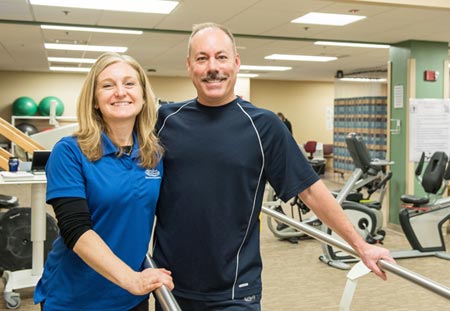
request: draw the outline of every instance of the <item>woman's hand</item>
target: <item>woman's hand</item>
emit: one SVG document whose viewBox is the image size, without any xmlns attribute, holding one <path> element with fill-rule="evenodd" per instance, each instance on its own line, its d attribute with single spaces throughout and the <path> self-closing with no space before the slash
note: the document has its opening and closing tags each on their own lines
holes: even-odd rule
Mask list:
<svg viewBox="0 0 450 311">
<path fill-rule="evenodd" d="M 131 293 L 135 295 L 144 295 L 164 285 L 171 291 L 174 287 L 171 275 L 171 272 L 165 269 L 161 268 L 157 269 L 149 268 L 139 272 L 135 272 L 134 276 L 129 281 L 129 282 L 125 288 Z"/>
</svg>

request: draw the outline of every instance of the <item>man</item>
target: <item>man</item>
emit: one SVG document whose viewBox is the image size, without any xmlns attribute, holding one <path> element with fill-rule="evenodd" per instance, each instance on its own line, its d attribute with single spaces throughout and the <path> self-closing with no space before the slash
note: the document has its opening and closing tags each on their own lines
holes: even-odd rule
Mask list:
<svg viewBox="0 0 450 311">
<path fill-rule="evenodd" d="M 290 121 L 285 117 L 283 113 L 279 112 L 277 114 L 280 119 L 286 126 L 291 134 L 292 134 L 292 126 Z"/>
<path fill-rule="evenodd" d="M 261 291 L 260 224 L 259 219 L 266 180 L 270 183 L 280 198 L 286 201 L 297 195 L 331 228 L 349 242 L 361 256 L 368 267 L 385 280 L 385 275 L 376 264 L 379 259 L 393 260 L 387 250 L 365 243 L 354 229 L 333 197 L 303 156 L 289 131 L 274 113 L 256 107 L 235 95 L 234 88 L 240 63 L 232 34 L 222 26 L 210 23 L 195 26 L 190 38 L 186 67 L 199 96 L 194 100 L 162 106 L 159 111 L 158 132 L 165 150 L 164 167 L 165 172 L 158 205 L 155 238 L 154 259 L 159 266 L 171 270 L 175 286 L 173 293 L 183 311 L 234 310 L 260 310 Z"/>
</svg>

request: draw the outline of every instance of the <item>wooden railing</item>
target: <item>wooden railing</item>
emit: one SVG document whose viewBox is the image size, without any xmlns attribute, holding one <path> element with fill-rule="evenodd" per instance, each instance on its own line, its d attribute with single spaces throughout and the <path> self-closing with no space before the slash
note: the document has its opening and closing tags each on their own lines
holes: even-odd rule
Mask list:
<svg viewBox="0 0 450 311">
<path fill-rule="evenodd" d="M 45 148 L 41 145 L 2 118 L 0 118 L 0 134 L 10 141 L 24 150 L 29 153 L 33 153 L 34 150 L 44 150 Z M 4 170 L 9 170 L 8 163 L 9 157 L 13 156 L 10 152 L 0 147 L 0 168 Z"/>
</svg>

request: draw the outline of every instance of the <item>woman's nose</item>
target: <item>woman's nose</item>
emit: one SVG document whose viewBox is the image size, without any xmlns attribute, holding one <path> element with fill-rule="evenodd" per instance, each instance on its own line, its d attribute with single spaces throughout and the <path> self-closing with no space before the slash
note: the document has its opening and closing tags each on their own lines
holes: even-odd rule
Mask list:
<svg viewBox="0 0 450 311">
<path fill-rule="evenodd" d="M 117 85 L 115 89 L 115 95 L 118 96 L 123 96 L 125 93 L 125 87 L 124 89 L 123 85 Z"/>
</svg>

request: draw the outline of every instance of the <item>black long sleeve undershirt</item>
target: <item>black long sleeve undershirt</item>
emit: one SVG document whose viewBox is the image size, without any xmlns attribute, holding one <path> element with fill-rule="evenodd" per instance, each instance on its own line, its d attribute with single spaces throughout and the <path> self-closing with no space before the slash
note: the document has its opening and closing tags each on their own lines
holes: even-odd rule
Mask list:
<svg viewBox="0 0 450 311">
<path fill-rule="evenodd" d="M 58 223 L 59 230 L 64 242 L 69 249 L 73 249 L 76 243 L 82 234 L 92 228 L 92 222 L 90 213 L 85 199 L 76 197 L 66 197 L 64 198 L 59 198 L 53 199 L 49 202 L 53 207 Z"/>
</svg>

